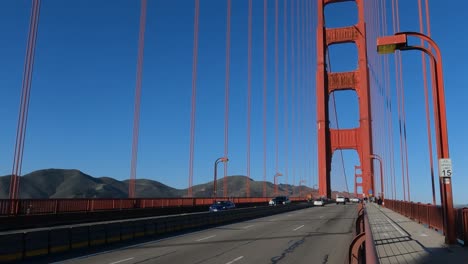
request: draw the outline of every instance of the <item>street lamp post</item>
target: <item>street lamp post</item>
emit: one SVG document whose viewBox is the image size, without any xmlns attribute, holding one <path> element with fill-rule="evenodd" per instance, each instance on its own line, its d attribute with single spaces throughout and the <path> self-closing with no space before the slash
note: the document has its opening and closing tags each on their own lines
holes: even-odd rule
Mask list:
<svg viewBox="0 0 468 264">
<path fill-rule="evenodd" d="M 226 157 L 221 157 L 217 159 L 214 164 L 214 174 L 213 191 L 213 197 L 216 198 L 217 196 L 217 167 L 220 162 L 224 162 L 224 163 L 229 161 L 230 160 Z"/>
<path fill-rule="evenodd" d="M 383 173 L 383 163 L 382 159 L 379 155 L 375 154 L 371 154 L 370 157 L 379 161 L 380 167 L 380 171 L 381 193 L 381 198 L 384 204 L 384 183 L 383 178 L 384 180 Z"/>
<path fill-rule="evenodd" d="M 277 177 L 283 176 L 283 174 L 278 172 L 274 175 L 274 191 L 275 195 L 278 195 L 278 190 Z"/>
<path fill-rule="evenodd" d="M 429 37 L 423 34 L 416 32 L 403 32 L 397 33 L 393 36 L 386 36 L 377 39 L 377 51 L 382 54 L 388 53 L 392 53 L 396 50 L 419 50 L 424 52 L 431 57 L 431 69 L 432 79 L 435 80 L 433 89 L 434 105 L 434 114 L 436 133 L 437 152 L 439 161 L 439 178 L 441 197 L 441 201 L 444 219 L 444 229 L 446 233 L 445 243 L 450 244 L 456 244 L 455 215 L 453 208 L 453 202 L 451 180 L 452 169 L 451 168 L 451 162 L 449 158 L 448 138 L 445 101 L 442 65 L 442 59 L 440 50 L 436 43 Z M 417 37 L 427 42 L 435 52 L 435 54 L 429 49 L 422 46 L 408 46 L 407 39 L 408 36 Z M 440 165 L 445 162 L 444 166 Z"/>
</svg>

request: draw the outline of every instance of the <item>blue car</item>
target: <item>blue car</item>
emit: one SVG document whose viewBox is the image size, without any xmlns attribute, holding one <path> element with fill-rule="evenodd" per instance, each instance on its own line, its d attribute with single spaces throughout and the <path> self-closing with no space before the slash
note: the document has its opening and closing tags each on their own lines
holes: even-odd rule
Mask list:
<svg viewBox="0 0 468 264">
<path fill-rule="evenodd" d="M 222 211 L 226 210 L 233 209 L 235 208 L 235 204 L 233 202 L 229 201 L 217 201 L 212 205 L 210 206 L 209 211 L 212 212 Z"/>
</svg>

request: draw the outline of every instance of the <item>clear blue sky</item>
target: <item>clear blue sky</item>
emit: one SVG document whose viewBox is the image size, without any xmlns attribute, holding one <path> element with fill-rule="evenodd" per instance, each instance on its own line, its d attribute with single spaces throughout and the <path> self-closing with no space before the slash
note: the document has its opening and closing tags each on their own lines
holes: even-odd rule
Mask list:
<svg viewBox="0 0 468 264">
<path fill-rule="evenodd" d="M 30 112 L 23 167 L 23 173 L 44 168 L 76 168 L 94 176 L 111 176 L 121 180 L 129 177 L 140 1 L 67 1 L 49 0 L 42 3 L 31 96 Z M 139 153 L 137 177 L 154 179 L 175 187 L 184 188 L 188 185 L 188 163 L 193 27 L 193 1 L 184 0 L 162 1 L 149 1 L 145 48 Z M 218 0 L 201 0 L 196 136 L 194 174 L 194 184 L 212 180 L 212 162 L 224 154 L 224 95 L 226 2 Z M 468 68 L 463 58 L 468 58 L 465 15 L 468 5 L 467 1 L 457 1 L 452 6 L 440 1 L 430 1 L 432 35 L 443 52 L 450 150 L 454 165 L 453 188 L 456 203 L 467 203 L 468 173 L 465 136 L 468 130 L 463 118 L 468 112 L 466 101 L 468 93 L 463 77 Z M 31 1 L 11 1 L 0 1 L 0 154 L 0 176 L 11 173 L 23 67 Z M 247 0 L 233 0 L 229 148 L 229 175 L 246 173 L 247 9 Z M 412 200 L 430 202 L 431 195 L 420 54 L 416 52 L 405 52 L 403 56 L 408 139 L 409 167 Z M 291 135 L 293 124 L 289 123 L 289 162 L 287 180 L 291 183 L 295 172 L 296 185 L 302 175 L 310 187 L 317 183 L 316 168 L 315 97 L 307 97 L 309 109 L 295 101 L 295 106 L 305 109 L 298 117 L 306 129 L 302 134 Z M 252 178 L 259 180 L 263 178 L 262 111 L 263 1 L 254 1 L 253 34 Z M 267 177 L 271 182 L 275 172 L 274 69 L 274 1 L 268 1 L 268 146 Z M 343 128 L 357 125 L 357 100 L 350 91 L 336 95 L 339 124 Z M 280 98 L 279 171 L 285 174 L 283 80 L 282 7 L 284 2 L 280 0 L 280 53 Z M 333 71 L 352 70 L 357 64 L 353 45 L 333 46 L 330 51 Z M 351 2 L 326 8 L 327 26 L 351 25 L 357 19 Z M 400 1 L 401 30 L 418 31 L 417 0 Z M 344 150 L 344 161 L 349 188 L 353 188 L 354 165 L 358 164 L 357 153 Z M 345 190 L 339 154 L 333 157 L 332 189 Z M 398 137 L 395 133 L 395 172 L 401 199 L 401 172 Z M 315 65 L 311 63 L 310 79 L 303 79 L 301 91 L 315 92 Z M 292 160 L 291 141 L 303 142 L 307 134 L 309 139 L 297 146 L 296 162 Z M 291 123 L 291 90 L 289 86 L 288 112 Z M 316 20 L 311 18 L 311 22 L 315 33 Z M 392 85 L 394 80 L 392 64 L 391 71 Z M 286 182 L 286 177 L 281 177 L 279 182 Z M 288 67 L 288 80 L 292 76 Z M 315 45 L 311 51 L 315 57 Z"/>
</svg>

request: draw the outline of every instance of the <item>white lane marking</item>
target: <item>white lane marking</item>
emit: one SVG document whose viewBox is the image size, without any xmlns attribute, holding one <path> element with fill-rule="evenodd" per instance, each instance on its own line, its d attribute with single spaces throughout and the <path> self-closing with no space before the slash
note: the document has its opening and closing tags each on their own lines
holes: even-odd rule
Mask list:
<svg viewBox="0 0 468 264">
<path fill-rule="evenodd" d="M 248 225 L 250 226 L 246 226 L 243 228 L 247 229 L 255 225 Z"/>
<path fill-rule="evenodd" d="M 214 235 L 206 237 L 196 240 L 198 242 L 208 239 L 215 237 L 217 235 Z"/>
<path fill-rule="evenodd" d="M 243 258 L 243 256 L 239 256 L 241 257 L 238 257 L 235 259 L 226 263 L 227 264 L 231 264 Z"/>
<path fill-rule="evenodd" d="M 110 263 L 108 264 L 115 264 L 124 262 L 130 260 L 134 259 L 134 257 L 130 257 L 132 258 L 129 258 L 117 261 Z"/>
<path fill-rule="evenodd" d="M 302 225 L 298 227 L 293 230 L 294 231 L 296 231 L 305 226 L 303 225 Z"/>
<path fill-rule="evenodd" d="M 292 214 L 288 214 L 287 216 L 292 216 Z"/>
<path fill-rule="evenodd" d="M 321 217 L 320 215 L 320 219 L 324 218 L 323 214 Z"/>
<path fill-rule="evenodd" d="M 392 223 L 386 215 L 384 215 L 386 218 L 387 222 L 391 224 L 402 236 L 405 236 L 406 235 L 399 227 Z"/>
<path fill-rule="evenodd" d="M 174 236 L 164 238 L 152 241 L 145 242 L 132 245 L 109 250 L 90 254 L 73 258 L 68 259 L 64 261 L 53 262 L 49 264 L 61 264 L 66 262 L 70 262 L 74 260 L 84 259 L 100 255 L 116 252 L 127 249 L 135 248 L 147 245 L 161 242 L 169 240 L 171 240 L 185 236 L 197 234 L 212 230 L 215 230 L 215 228 L 208 228 L 210 229 L 206 229 L 202 230 Z M 270 220 L 268 221 L 274 221 L 278 220 L 278 218 L 274 218 Z"/>
<path fill-rule="evenodd" d="M 152 241 L 145 242 L 132 245 L 109 250 L 90 254 L 73 258 L 68 259 L 64 261 L 53 262 L 49 264 L 59 264 L 71 262 L 72 260 L 76 260 L 89 258 L 95 256 L 102 255 L 115 252 L 121 251 L 127 249 L 135 248 L 151 244 L 157 243 L 182 237 L 201 233 L 213 230 L 215 230 L 215 228 L 211 228 L 203 230 L 182 234 L 178 235 L 164 238 Z"/>
</svg>

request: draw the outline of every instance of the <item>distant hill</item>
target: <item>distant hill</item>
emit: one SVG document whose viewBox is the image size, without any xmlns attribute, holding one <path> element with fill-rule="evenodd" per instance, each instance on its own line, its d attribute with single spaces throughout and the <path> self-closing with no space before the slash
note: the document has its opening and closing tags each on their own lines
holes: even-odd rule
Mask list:
<svg viewBox="0 0 468 264">
<path fill-rule="evenodd" d="M 86 174 L 78 170 L 56 169 L 46 169 L 32 172 L 21 177 L 20 184 L 20 198 L 119 198 L 124 198 L 128 197 L 128 188 L 129 180 L 119 181 L 109 177 L 104 177 L 96 178 Z M 151 197 L 155 198 L 160 197 L 183 197 L 187 195 L 188 189 L 177 189 L 163 184 L 157 181 L 146 179 L 136 179 L 136 193 L 137 197 L 147 198 Z M 251 197 L 263 197 L 263 181 L 255 181 L 244 176 L 237 175 L 227 177 L 227 185 L 229 197 L 242 197 L 246 196 L 246 182 L 249 181 Z M 278 184 L 279 195 L 299 196 L 300 192 L 304 194 L 313 193 L 315 197 L 318 195 L 317 191 L 305 186 L 295 186 L 283 184 Z M 213 188 L 213 181 L 193 186 L 192 191 L 194 197 L 211 197 Z M 10 175 L 0 177 L 0 199 L 8 198 L 8 192 L 10 180 Z M 223 196 L 224 189 L 224 179 L 217 180 L 217 192 L 218 196 Z M 274 196 L 274 184 L 270 182 L 266 182 L 266 190 L 267 196 Z M 331 194 L 335 196 L 337 192 Z"/>
</svg>

